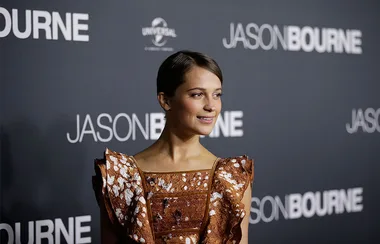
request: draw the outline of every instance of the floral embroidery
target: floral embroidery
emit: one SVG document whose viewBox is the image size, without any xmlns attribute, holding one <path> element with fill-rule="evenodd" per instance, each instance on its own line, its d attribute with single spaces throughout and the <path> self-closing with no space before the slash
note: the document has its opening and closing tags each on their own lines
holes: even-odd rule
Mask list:
<svg viewBox="0 0 380 244">
<path fill-rule="evenodd" d="M 100 168 L 101 175 L 99 179 L 103 182 L 100 186 L 99 194 L 103 195 L 109 216 L 113 223 L 117 222 L 124 226 L 127 235 L 137 243 L 164 243 L 168 242 L 179 243 L 220 243 L 220 240 L 227 240 L 226 243 L 240 243 L 239 225 L 246 214 L 241 200 L 245 190 L 253 178 L 253 161 L 246 156 L 222 159 L 217 162 L 213 173 L 209 170 L 191 171 L 176 173 L 145 173 L 141 174 L 133 158 L 107 149 L 104 161 L 97 161 L 96 165 Z M 228 211 L 222 209 L 228 206 Z"/>
</svg>

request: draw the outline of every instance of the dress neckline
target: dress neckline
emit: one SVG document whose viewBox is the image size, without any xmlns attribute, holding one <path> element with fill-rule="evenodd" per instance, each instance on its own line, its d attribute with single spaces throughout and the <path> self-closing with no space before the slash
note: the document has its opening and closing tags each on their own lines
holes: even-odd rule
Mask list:
<svg viewBox="0 0 380 244">
<path fill-rule="evenodd" d="M 141 169 L 138 162 L 135 158 L 134 156 L 128 156 L 132 159 L 136 166 L 139 171 L 144 174 L 178 174 L 185 173 L 200 172 L 209 171 L 209 172 L 214 170 L 217 163 L 221 158 L 218 157 L 214 160 L 212 168 L 206 169 L 185 170 L 177 171 L 145 171 Z"/>
</svg>

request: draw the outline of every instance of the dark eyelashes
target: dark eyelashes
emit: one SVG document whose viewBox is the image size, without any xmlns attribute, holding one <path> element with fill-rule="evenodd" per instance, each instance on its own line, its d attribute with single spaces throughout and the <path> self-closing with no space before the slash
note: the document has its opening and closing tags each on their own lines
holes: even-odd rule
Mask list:
<svg viewBox="0 0 380 244">
<path fill-rule="evenodd" d="M 193 93 L 189 95 L 192 97 L 194 97 L 202 95 L 202 93 Z"/>
<path fill-rule="evenodd" d="M 191 95 L 191 97 L 200 96 L 204 94 L 202 93 L 193 93 L 189 95 Z M 218 97 L 220 97 L 224 94 L 222 93 L 217 93 L 216 96 Z"/>
</svg>

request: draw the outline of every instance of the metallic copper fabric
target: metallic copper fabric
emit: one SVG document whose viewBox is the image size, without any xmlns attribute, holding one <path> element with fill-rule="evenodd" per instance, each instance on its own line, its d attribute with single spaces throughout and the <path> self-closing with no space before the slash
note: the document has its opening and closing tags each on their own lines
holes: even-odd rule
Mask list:
<svg viewBox="0 0 380 244">
<path fill-rule="evenodd" d="M 245 156 L 226 158 L 216 160 L 212 169 L 175 172 L 144 172 L 139 169 L 133 157 L 107 149 L 104 158 L 95 160 L 95 170 L 97 174 L 93 178 L 93 184 L 98 202 L 104 204 L 111 222 L 121 228 L 129 238 L 139 243 L 239 243 L 241 236 L 240 224 L 245 215 L 244 206 L 241 202 L 244 192 L 253 179 L 253 160 Z"/>
</svg>

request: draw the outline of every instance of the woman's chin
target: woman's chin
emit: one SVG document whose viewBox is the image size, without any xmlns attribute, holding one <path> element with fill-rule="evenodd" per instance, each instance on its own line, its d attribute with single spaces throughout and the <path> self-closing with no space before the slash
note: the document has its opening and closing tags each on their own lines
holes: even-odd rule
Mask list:
<svg viewBox="0 0 380 244">
<path fill-rule="evenodd" d="M 203 131 L 198 131 L 198 134 L 201 136 L 208 136 L 212 131 L 213 130 L 209 130 L 205 131 L 207 130 L 201 130 Z"/>
</svg>

